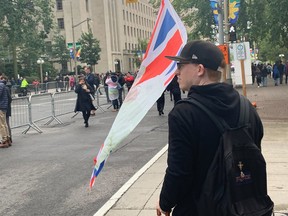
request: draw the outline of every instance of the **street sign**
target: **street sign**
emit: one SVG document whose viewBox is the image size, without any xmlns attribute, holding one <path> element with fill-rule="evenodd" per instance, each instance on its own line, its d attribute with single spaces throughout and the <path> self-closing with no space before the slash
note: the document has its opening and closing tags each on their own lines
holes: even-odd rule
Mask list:
<svg viewBox="0 0 288 216">
<path fill-rule="evenodd" d="M 69 48 L 73 48 L 73 43 L 67 43 L 67 47 Z M 75 46 L 76 44 L 76 48 L 82 47 L 81 46 L 81 44 L 77 42 L 76 42 Z"/>
<path fill-rule="evenodd" d="M 223 44 L 225 45 L 218 45 L 218 47 L 222 52 L 224 56 L 225 62 L 227 64 L 229 64 L 229 51 L 228 53 L 229 49 L 229 48 L 227 44 Z"/>
<path fill-rule="evenodd" d="M 246 54 L 245 47 L 243 43 L 237 43 L 236 46 L 236 56 L 238 60 L 245 60 L 246 58 Z"/>
</svg>

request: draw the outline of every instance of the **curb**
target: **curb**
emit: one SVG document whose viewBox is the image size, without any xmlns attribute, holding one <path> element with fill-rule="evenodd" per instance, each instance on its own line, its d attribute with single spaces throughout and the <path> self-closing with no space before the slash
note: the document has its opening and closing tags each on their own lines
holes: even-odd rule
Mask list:
<svg viewBox="0 0 288 216">
<path fill-rule="evenodd" d="M 114 194 L 95 214 L 92 216 L 102 216 L 106 214 L 113 206 L 122 196 L 138 179 L 141 176 L 166 152 L 168 148 L 168 144 L 167 144 L 149 161 L 136 173 Z"/>
</svg>

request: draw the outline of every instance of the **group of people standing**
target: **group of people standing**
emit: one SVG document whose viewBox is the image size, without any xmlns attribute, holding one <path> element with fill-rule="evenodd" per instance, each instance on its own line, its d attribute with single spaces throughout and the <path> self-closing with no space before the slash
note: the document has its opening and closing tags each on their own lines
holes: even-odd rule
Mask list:
<svg viewBox="0 0 288 216">
<path fill-rule="evenodd" d="M 275 86 L 278 86 L 279 84 L 283 84 L 283 75 L 285 75 L 285 84 L 287 84 L 288 78 L 288 59 L 285 66 L 285 63 L 284 65 L 280 59 L 278 62 L 277 60 L 273 66 L 273 77 L 275 84 Z"/>
<path fill-rule="evenodd" d="M 261 64 L 263 63 L 257 64 L 253 64 L 251 65 L 252 73 L 252 81 L 253 85 L 256 81 L 258 88 L 261 87 L 266 87 L 267 85 L 267 81 L 268 77 L 274 79 L 274 83 L 276 87 L 280 84 L 283 84 L 284 74 L 285 76 L 285 84 L 287 84 L 288 78 L 288 60 L 284 65 L 281 60 L 277 60 L 273 66 L 270 64 Z"/>
<path fill-rule="evenodd" d="M 12 98 L 8 87 L 6 86 L 7 82 L 7 78 L 4 74 L 0 73 L 0 133 L 1 137 L 0 148 L 7 148 L 11 146 L 12 144 L 12 138 L 11 129 L 9 123 L 9 118 L 11 115 L 11 106 Z"/>
</svg>

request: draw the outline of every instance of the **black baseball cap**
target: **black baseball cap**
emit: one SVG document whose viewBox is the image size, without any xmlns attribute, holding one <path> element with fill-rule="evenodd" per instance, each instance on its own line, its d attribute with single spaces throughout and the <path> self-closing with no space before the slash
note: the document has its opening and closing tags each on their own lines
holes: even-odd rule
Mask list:
<svg viewBox="0 0 288 216">
<path fill-rule="evenodd" d="M 205 68 L 207 68 L 211 69 L 215 71 L 222 71 L 220 65 L 221 67 L 221 63 L 224 59 L 224 56 L 220 49 L 217 46 L 210 42 L 201 40 L 196 40 L 187 43 L 182 50 L 180 54 L 180 56 L 164 56 L 167 58 L 175 61 L 182 62 L 189 62 L 198 64 L 202 64 Z"/>
</svg>

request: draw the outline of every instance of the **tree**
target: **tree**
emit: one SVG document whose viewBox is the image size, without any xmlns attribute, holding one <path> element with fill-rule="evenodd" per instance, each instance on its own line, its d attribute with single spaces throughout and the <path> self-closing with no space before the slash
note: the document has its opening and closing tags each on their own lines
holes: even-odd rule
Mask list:
<svg viewBox="0 0 288 216">
<path fill-rule="evenodd" d="M 57 34 L 56 35 L 53 39 L 52 50 L 52 56 L 54 60 L 54 62 L 56 62 L 62 65 L 67 63 L 70 59 L 70 55 L 68 50 L 67 48 L 66 41 L 63 35 Z"/>
<path fill-rule="evenodd" d="M 138 48 L 137 48 L 132 52 L 134 52 L 135 62 L 137 67 L 139 68 L 143 59 L 143 52 L 144 54 L 146 50 L 148 45 L 148 40 L 146 39 L 140 40 L 142 39 L 138 38 Z"/>
<path fill-rule="evenodd" d="M 78 41 L 81 45 L 81 50 L 80 59 L 81 63 L 86 63 L 93 66 L 97 64 L 100 59 L 100 55 L 101 49 L 99 44 L 99 40 L 98 40 L 95 38 L 94 37 L 91 29 L 89 27 L 88 33 L 82 33 L 81 37 Z"/>
<path fill-rule="evenodd" d="M 18 50 L 26 47 L 26 50 L 30 48 L 31 49 L 31 45 L 33 45 L 33 49 L 38 47 L 39 49 L 38 54 L 44 51 L 42 48 L 45 44 L 44 40 L 52 27 L 52 2 L 44 0 L 33 0 L 35 1 L 27 0 L 16 1 L 6 0 L 2 0 L 1 4 L 0 13 L 0 33 L 7 39 L 7 43 L 11 47 L 13 59 L 14 71 L 14 77 L 17 78 L 18 72 L 17 62 L 18 60 L 19 54 Z M 30 43 L 32 39 L 34 43 Z"/>
<path fill-rule="evenodd" d="M 267 7 L 269 11 L 267 14 L 267 27 L 268 25 L 270 30 L 268 33 L 271 37 L 271 42 L 277 43 L 282 47 L 288 47 L 288 21 L 287 4 L 287 0 L 281 0 L 275 1 L 271 0 L 267 0 L 268 4 L 267 3 Z"/>
</svg>

